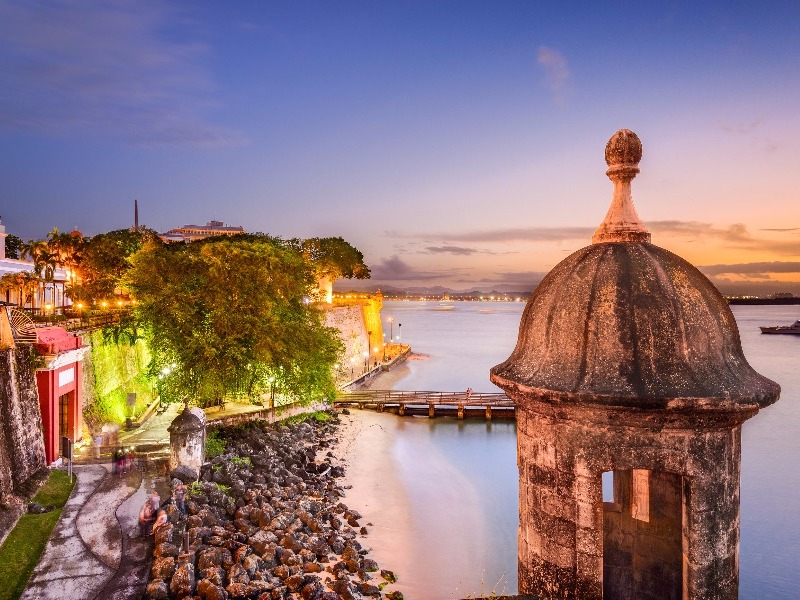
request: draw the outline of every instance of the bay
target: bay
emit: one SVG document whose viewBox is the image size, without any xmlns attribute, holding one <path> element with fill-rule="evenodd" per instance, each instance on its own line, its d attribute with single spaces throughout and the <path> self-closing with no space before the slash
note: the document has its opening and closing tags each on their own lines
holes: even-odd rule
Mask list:
<svg viewBox="0 0 800 600">
<path fill-rule="evenodd" d="M 374 523 L 368 539 L 378 562 L 399 572 L 399 587 L 410 600 L 442 600 L 517 591 L 516 532 L 518 521 L 518 475 L 516 467 L 516 434 L 514 422 L 407 417 L 373 413 L 362 418 L 363 435 L 358 437 L 349 475 L 357 494 L 367 493 L 368 501 L 361 508 L 366 519 Z M 761 335 L 758 325 L 789 324 L 800 317 L 800 306 L 733 306 L 746 357 L 756 370 L 782 385 L 781 399 L 746 423 L 743 428 L 741 500 L 740 597 L 766 599 L 797 598 L 795 576 L 800 550 L 800 471 L 796 462 L 800 456 L 800 336 Z M 489 368 L 506 359 L 515 346 L 524 302 L 452 302 L 445 308 L 437 302 L 386 302 L 381 315 L 388 335 L 388 317 L 393 317 L 394 334 L 424 358 L 407 362 L 391 374 L 388 385 L 374 386 L 408 390 L 497 391 L 489 381 Z"/>
</svg>

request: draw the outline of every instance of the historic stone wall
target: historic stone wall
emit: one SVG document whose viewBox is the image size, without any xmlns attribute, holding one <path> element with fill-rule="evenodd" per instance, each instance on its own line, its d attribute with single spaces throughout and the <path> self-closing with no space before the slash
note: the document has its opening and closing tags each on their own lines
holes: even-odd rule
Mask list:
<svg viewBox="0 0 800 600">
<path fill-rule="evenodd" d="M 603 595 L 604 525 L 601 473 L 641 469 L 673 474 L 683 481 L 682 522 L 682 589 L 692 598 L 736 599 L 738 595 L 740 425 L 735 424 L 750 415 L 696 415 L 695 429 L 668 428 L 669 415 L 655 411 L 613 411 L 573 406 L 557 406 L 517 399 L 518 462 L 520 477 L 519 586 L 521 593 L 600 600 Z M 641 555 L 649 550 L 628 538 L 625 545 Z M 670 492 L 657 490 L 649 505 L 662 500 Z M 662 543 L 657 536 L 642 536 L 655 546 Z M 655 593 L 670 599 L 675 587 Z M 654 580 L 638 583 L 639 587 L 660 585 Z M 674 547 L 657 551 L 663 556 L 671 555 Z M 673 522 L 666 537 L 674 540 Z M 617 570 L 620 577 L 634 573 Z M 664 509 L 668 514 L 674 507 Z"/>
<path fill-rule="evenodd" d="M 130 410 L 127 406 L 127 394 L 133 392 L 137 394 L 137 403 L 135 407 L 135 414 L 139 414 L 153 398 L 152 386 L 146 375 L 146 370 L 151 358 L 150 349 L 142 338 L 132 345 L 123 341 L 118 343 L 104 340 L 101 329 L 82 335 L 84 343 L 90 346 L 91 350 L 84 355 L 83 379 L 84 401 L 84 414 L 90 428 L 97 428 L 107 423 L 120 425 L 125 422 L 125 418 L 130 415 Z"/>
<path fill-rule="evenodd" d="M 40 410 L 34 370 L 34 356 L 28 346 L 0 350 L 0 492 L 7 493 L 12 491 L 45 465 L 44 441 L 42 431 Z"/>
<path fill-rule="evenodd" d="M 674 474 L 643 470 L 639 471 L 614 471 L 614 503 L 605 503 L 604 518 L 603 577 L 604 597 L 619 600 L 681 600 L 683 586 L 682 565 L 682 477 Z"/>
<path fill-rule="evenodd" d="M 357 373 L 359 368 L 363 368 L 364 361 L 363 352 L 369 352 L 371 365 L 376 358 L 375 347 L 381 354 L 383 347 L 383 333 L 380 312 L 382 305 L 382 299 L 378 296 L 353 299 L 335 299 L 334 304 L 325 308 L 325 325 L 339 329 L 340 337 L 345 347 L 342 368 L 346 370 L 353 368 Z"/>
</svg>

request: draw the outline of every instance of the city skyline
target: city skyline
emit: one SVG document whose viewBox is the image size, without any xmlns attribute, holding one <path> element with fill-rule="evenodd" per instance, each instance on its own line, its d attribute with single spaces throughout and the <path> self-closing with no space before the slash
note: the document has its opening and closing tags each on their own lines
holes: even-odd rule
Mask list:
<svg viewBox="0 0 800 600">
<path fill-rule="evenodd" d="M 633 188 L 636 207 L 654 242 L 693 262 L 719 286 L 800 293 L 800 190 L 799 41 L 793 28 L 800 10 L 789 2 L 752 5 L 661 3 L 590 5 L 571 11 L 530 2 L 276 3 L 197 4 L 186 2 L 0 2 L 0 149 L 1 213 L 6 231 L 26 239 L 44 237 L 54 226 L 91 235 L 132 225 L 134 199 L 138 199 L 140 223 L 160 231 L 213 219 L 282 237 L 342 236 L 362 251 L 377 283 L 393 285 L 528 289 L 565 256 L 586 245 L 608 209 L 612 187 L 604 173 L 603 148 L 615 130 L 629 127 L 643 140 L 644 154 Z"/>
</svg>

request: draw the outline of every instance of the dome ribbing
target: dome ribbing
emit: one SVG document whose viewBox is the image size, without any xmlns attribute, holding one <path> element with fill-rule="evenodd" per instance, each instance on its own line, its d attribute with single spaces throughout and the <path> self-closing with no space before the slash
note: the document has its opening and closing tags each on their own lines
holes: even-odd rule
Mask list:
<svg viewBox="0 0 800 600">
<path fill-rule="evenodd" d="M 635 213 L 630 193 L 630 182 L 637 173 L 642 144 L 633 132 L 621 130 L 612 137 L 605 150 L 609 176 L 615 184 L 615 194 L 607 217 L 593 238 L 593 244 L 572 254 L 555 267 L 536 288 L 523 313 L 517 345 L 509 359 L 491 369 L 491 380 L 502 388 L 550 396 L 553 400 L 660 408 L 692 405 L 713 410 L 713 400 L 765 406 L 778 399 L 780 387 L 751 368 L 742 352 L 737 325 L 725 299 L 704 275 L 682 258 L 649 242 L 650 235 Z"/>
</svg>

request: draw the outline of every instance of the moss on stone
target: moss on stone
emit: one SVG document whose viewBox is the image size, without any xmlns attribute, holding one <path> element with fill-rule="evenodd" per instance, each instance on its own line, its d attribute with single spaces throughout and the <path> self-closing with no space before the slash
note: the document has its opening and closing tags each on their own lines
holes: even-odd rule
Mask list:
<svg viewBox="0 0 800 600">
<path fill-rule="evenodd" d="M 154 397 L 154 390 L 146 373 L 151 357 L 149 348 L 144 340 L 140 339 L 133 344 L 122 342 L 117 343 L 104 339 L 102 331 L 96 330 L 84 336 L 84 341 L 91 346 L 91 355 L 87 354 L 84 363 L 84 382 L 85 396 L 84 415 L 90 427 L 96 428 L 106 423 L 123 424 L 127 417 L 135 417 L 142 413 Z M 127 395 L 132 392 L 137 394 L 136 404 L 132 409 L 127 406 Z"/>
</svg>

